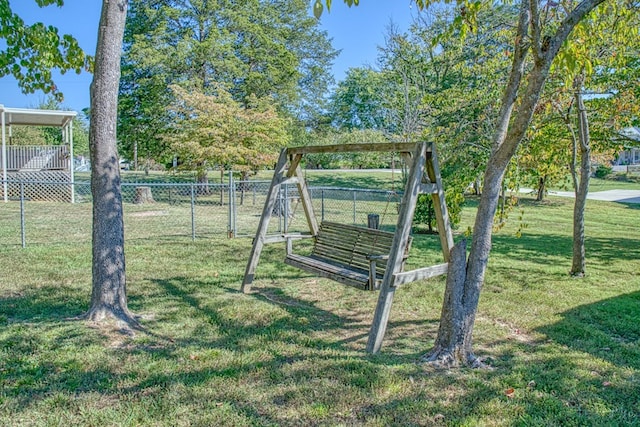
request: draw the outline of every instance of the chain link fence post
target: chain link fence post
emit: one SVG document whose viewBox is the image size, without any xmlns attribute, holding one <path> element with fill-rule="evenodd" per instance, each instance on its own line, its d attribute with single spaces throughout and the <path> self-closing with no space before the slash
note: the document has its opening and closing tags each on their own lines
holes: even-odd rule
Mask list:
<svg viewBox="0 0 640 427">
<path fill-rule="evenodd" d="M 20 181 L 20 210 L 21 232 L 21 238 L 22 248 L 26 248 L 26 236 L 25 217 L 24 194 L 24 183 Z"/>
<path fill-rule="evenodd" d="M 233 173 L 230 169 L 229 174 L 228 181 L 228 217 L 227 230 L 228 238 L 234 238 L 234 207 L 235 203 L 234 190 Z"/>
<path fill-rule="evenodd" d="M 191 217 L 192 240 L 194 241 L 196 240 L 195 219 L 195 188 L 194 184 L 190 184 L 190 189 Z"/>
<path fill-rule="evenodd" d="M 288 233 L 289 223 L 289 201 L 288 184 L 284 183 L 284 205 L 283 209 L 284 215 L 283 222 L 284 220 L 284 233 Z"/>
<path fill-rule="evenodd" d="M 356 197 L 356 192 L 357 191 L 353 190 L 353 224 L 356 224 L 356 202 L 357 204 Z"/>
<path fill-rule="evenodd" d="M 233 198 L 231 203 L 232 205 L 232 237 L 237 236 L 237 216 L 238 212 L 237 203 L 237 189 L 238 183 L 234 180 L 232 175 L 231 179 L 233 184 L 231 185 L 232 189 Z M 244 185 L 241 180 L 239 185 Z M 243 199 L 245 194 L 242 194 Z"/>
</svg>

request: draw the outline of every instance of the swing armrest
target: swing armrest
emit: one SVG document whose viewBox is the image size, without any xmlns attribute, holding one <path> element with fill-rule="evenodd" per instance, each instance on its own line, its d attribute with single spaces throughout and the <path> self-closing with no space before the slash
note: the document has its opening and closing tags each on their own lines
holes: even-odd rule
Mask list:
<svg viewBox="0 0 640 427">
<path fill-rule="evenodd" d="M 382 261 L 386 261 L 389 259 L 389 255 L 380 255 L 370 254 L 365 256 L 368 261 L 369 259 L 369 279 L 368 290 L 374 290 L 378 289 L 377 282 L 377 277 L 376 266 L 377 262 Z"/>
<path fill-rule="evenodd" d="M 286 233 L 288 234 L 283 234 L 282 237 L 286 243 L 286 254 L 288 255 L 292 253 L 293 252 L 292 243 L 293 240 L 297 240 L 315 237 L 309 233 L 291 233 L 293 234 Z"/>
</svg>

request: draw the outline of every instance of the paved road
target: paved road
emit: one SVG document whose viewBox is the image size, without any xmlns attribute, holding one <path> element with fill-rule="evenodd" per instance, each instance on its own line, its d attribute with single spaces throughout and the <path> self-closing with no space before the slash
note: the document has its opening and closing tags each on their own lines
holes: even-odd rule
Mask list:
<svg viewBox="0 0 640 427">
<path fill-rule="evenodd" d="M 590 192 L 586 198 L 593 200 L 611 201 L 616 202 L 632 204 L 640 204 L 640 190 L 606 190 L 608 191 Z M 552 195 L 564 197 L 574 197 L 574 193 L 565 191 L 550 191 L 548 195 Z M 531 192 L 531 189 L 521 189 L 522 192 Z"/>
</svg>

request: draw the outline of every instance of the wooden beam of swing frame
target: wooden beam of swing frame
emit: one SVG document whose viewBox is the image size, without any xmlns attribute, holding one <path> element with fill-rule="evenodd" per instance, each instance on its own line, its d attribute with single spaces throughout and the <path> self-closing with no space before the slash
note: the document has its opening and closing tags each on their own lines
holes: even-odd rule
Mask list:
<svg viewBox="0 0 640 427">
<path fill-rule="evenodd" d="M 448 263 L 445 263 L 404 272 L 396 273 L 392 280 L 392 286 L 397 288 L 405 284 L 421 280 L 429 279 L 441 275 L 448 273 Z"/>
<path fill-rule="evenodd" d="M 315 154 L 328 153 L 363 152 L 390 152 L 413 153 L 419 143 L 358 143 L 356 144 L 343 144 L 316 146 L 309 146 L 293 147 L 287 148 L 287 154 L 291 156 L 294 155 Z"/>
</svg>

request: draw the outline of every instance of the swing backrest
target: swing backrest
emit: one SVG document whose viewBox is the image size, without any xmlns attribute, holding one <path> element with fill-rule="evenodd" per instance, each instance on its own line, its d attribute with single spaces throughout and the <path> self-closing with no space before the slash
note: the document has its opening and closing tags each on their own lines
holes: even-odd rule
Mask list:
<svg viewBox="0 0 640 427">
<path fill-rule="evenodd" d="M 371 266 L 368 256 L 389 256 L 395 233 L 352 225 L 324 221 L 321 225 L 311 256 L 367 272 Z M 386 263 L 379 263 L 377 271 L 378 275 L 382 276 L 386 269 Z"/>
</svg>

